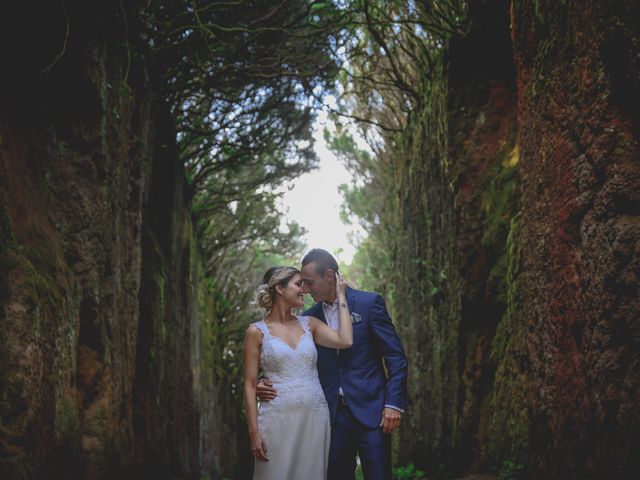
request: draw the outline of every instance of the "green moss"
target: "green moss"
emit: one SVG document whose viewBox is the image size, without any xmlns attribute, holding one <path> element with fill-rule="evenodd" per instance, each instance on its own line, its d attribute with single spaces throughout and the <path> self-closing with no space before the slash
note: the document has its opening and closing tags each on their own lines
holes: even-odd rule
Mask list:
<svg viewBox="0 0 640 480">
<path fill-rule="evenodd" d="M 406 349 L 409 366 L 408 400 L 413 405 L 411 419 L 400 433 L 399 463 L 416 462 L 432 476 L 436 474 L 436 464 L 451 465 L 457 421 L 458 378 L 456 374 L 460 300 L 453 226 L 452 165 L 449 158 L 447 101 L 448 85 L 444 61 L 436 55 L 433 62 L 434 68 L 426 73 L 420 84 L 420 102 L 410 115 L 404 132 L 396 135 L 394 143 L 388 142 L 382 162 L 391 165 L 392 178 L 383 178 L 385 199 L 397 199 L 394 203 L 385 203 L 380 228 L 376 234 L 383 249 L 391 247 L 388 271 L 381 271 L 381 280 L 388 284 L 387 301 Z"/>
<path fill-rule="evenodd" d="M 24 275 L 22 284 L 13 286 L 17 290 L 21 290 L 20 296 L 31 302 L 35 313 L 32 317 L 32 333 L 36 341 L 49 343 L 61 347 L 59 335 L 69 336 L 62 331 L 67 314 L 65 310 L 67 293 L 69 288 L 69 273 L 58 250 L 49 246 L 47 250 L 43 242 L 21 247 L 23 253 L 21 268 Z M 67 355 L 73 355 L 70 344 L 64 348 L 57 348 L 58 354 L 54 363 L 58 366 L 62 361 L 66 366 L 70 360 Z"/>
<path fill-rule="evenodd" d="M 2 203 L 0 203 L 0 245 L 7 246 L 15 243 L 12 224 L 10 217 L 6 209 L 4 208 Z"/>
<path fill-rule="evenodd" d="M 45 372 L 41 389 L 47 393 L 41 400 L 31 399 L 29 403 L 52 406 L 57 414 L 49 416 L 56 436 L 72 424 L 68 411 L 68 405 L 60 398 L 68 387 L 68 381 L 75 367 L 76 328 L 69 316 L 74 300 L 74 277 L 65 263 L 61 251 L 49 232 L 35 224 L 23 232 L 21 244 L 16 240 L 10 216 L 4 206 L 4 198 L 0 198 L 0 241 L 2 245 L 0 252 L 0 303 L 5 307 L 10 303 L 21 303 L 28 311 L 28 321 L 10 322 L 5 320 L 5 308 L 0 308 L 0 344 L 0 416 L 16 410 L 10 399 L 11 392 L 21 388 L 22 381 L 19 376 L 8 377 L 10 369 L 4 368 L 10 360 L 9 349 L 5 347 L 7 341 L 35 343 L 43 355 L 42 359 Z M 8 419 L 10 425 L 15 426 L 14 422 L 22 422 L 25 418 L 11 415 Z"/>
<path fill-rule="evenodd" d="M 143 282 L 145 295 L 145 302 L 150 314 L 150 321 L 154 329 L 153 340 L 150 344 L 150 348 L 149 353 L 151 362 L 162 372 L 164 362 L 158 361 L 162 356 L 161 352 L 165 349 L 166 331 L 166 323 L 167 293 L 167 286 L 164 255 L 161 246 L 153 232 L 145 230 L 143 244 L 146 251 L 145 255 L 149 255 L 148 264 L 144 271 L 145 279 Z"/>
<path fill-rule="evenodd" d="M 20 263 L 20 257 L 16 255 L 13 249 L 10 247 L 3 250 L 0 254 L 0 300 L 4 301 L 9 297 L 10 291 L 10 278 L 9 280 L 10 273 L 18 267 Z M 2 319 L 4 315 L 3 310 L 0 310 L 0 319 Z"/>
<path fill-rule="evenodd" d="M 57 397 L 68 387 L 65 383 L 72 373 L 75 363 L 75 323 L 69 319 L 69 303 L 73 301 L 73 294 L 69 291 L 73 284 L 73 276 L 66 266 L 59 250 L 46 233 L 35 228 L 26 235 L 30 243 L 18 244 L 10 234 L 11 241 L 0 253 L 0 293 L 4 306 L 9 302 L 21 303 L 28 311 L 28 322 L 13 323 L 8 321 L 0 321 L 0 366 L 4 367 L 10 360 L 5 345 L 7 341 L 34 342 L 45 356 L 41 359 L 46 372 L 41 387 L 47 394 L 42 400 L 30 399 L 31 404 L 48 404 L 55 408 L 55 417 L 51 415 L 52 426 L 57 438 L 73 427 L 69 405 Z M 7 368 L 0 368 L 0 418 L 15 408 L 8 397 L 23 382 L 17 377 L 7 377 Z M 18 416 L 9 420 L 11 425 L 25 418 Z M 4 307 L 0 312 L 0 316 L 4 318 Z"/>
<path fill-rule="evenodd" d="M 80 433 L 80 423 L 77 406 L 73 399 L 67 397 L 59 398 L 56 404 L 56 408 L 54 425 L 54 429 L 56 440 L 61 444 L 74 441 Z"/>
<path fill-rule="evenodd" d="M 514 137 L 499 154 L 485 181 L 485 186 L 481 190 L 481 206 L 484 218 L 484 227 L 481 242 L 496 259 L 491 268 L 487 282 L 487 290 L 493 292 L 496 301 L 506 305 L 508 285 L 507 275 L 508 265 L 508 238 L 509 232 L 512 227 L 511 223 L 519 208 L 519 176 L 517 167 L 519 155 L 519 150 L 517 146 L 508 148 L 516 142 Z"/>
<path fill-rule="evenodd" d="M 521 256 L 521 245 L 519 237 L 521 218 L 518 214 L 512 221 L 507 243 L 507 253 L 508 265 L 506 278 L 507 282 L 507 310 L 498 327 L 491 347 L 491 358 L 496 366 L 496 370 L 491 400 L 490 438 L 487 448 L 487 453 L 498 466 L 503 460 L 516 460 L 519 464 L 528 465 L 528 459 L 531 418 L 529 410 L 527 372 L 522 368 L 526 361 L 527 349 L 526 338 L 526 329 L 522 319 Z"/>
<path fill-rule="evenodd" d="M 159 306 L 158 304 L 160 314 L 164 311 L 166 303 L 165 291 L 166 281 L 166 276 L 164 268 L 164 256 L 160 244 L 155 236 L 150 232 L 148 232 L 147 237 L 150 249 L 153 253 L 153 261 L 152 268 L 154 281 L 158 296 Z"/>
<path fill-rule="evenodd" d="M 501 161 L 496 162 L 488 177 L 487 185 L 483 190 L 481 201 L 481 205 L 484 215 L 484 231 L 482 239 L 483 245 L 488 246 L 498 244 L 505 245 L 510 222 L 514 213 L 518 208 L 518 192 L 519 180 L 517 167 L 519 152 L 517 145 L 509 151 L 503 151 L 498 154 Z"/>
<path fill-rule="evenodd" d="M 85 412 L 85 416 L 83 430 L 104 441 L 106 439 L 105 435 L 107 434 L 109 425 L 108 413 L 107 409 L 109 405 L 101 399 L 100 402 L 93 405 L 90 412 Z"/>
<path fill-rule="evenodd" d="M 166 301 L 165 284 L 166 280 L 164 270 L 160 264 L 158 269 L 155 273 L 155 278 L 159 296 L 159 307 L 161 311 L 165 310 Z"/>
<path fill-rule="evenodd" d="M 17 261 L 12 254 L 13 249 L 15 246 L 15 240 L 11 220 L 7 211 L 4 207 L 2 202 L 0 202 L 0 302 L 4 302 L 9 295 L 9 274 L 17 265 Z M 4 316 L 4 312 L 0 308 L 0 321 Z"/>
</svg>

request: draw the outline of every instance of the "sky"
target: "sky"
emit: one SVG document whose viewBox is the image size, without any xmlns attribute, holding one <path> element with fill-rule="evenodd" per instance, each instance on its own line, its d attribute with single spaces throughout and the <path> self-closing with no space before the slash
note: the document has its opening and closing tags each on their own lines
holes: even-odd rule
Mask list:
<svg viewBox="0 0 640 480">
<path fill-rule="evenodd" d="M 343 202 L 342 196 L 337 189 L 339 185 L 345 183 L 351 183 L 351 175 L 340 162 L 328 149 L 323 137 L 323 123 L 318 122 L 314 131 L 315 149 L 319 159 L 319 168 L 297 178 L 293 183 L 293 189 L 285 193 L 283 199 L 284 208 L 288 210 L 287 217 L 297 222 L 308 231 L 304 239 L 308 248 L 323 248 L 334 254 L 338 261 L 342 261 L 349 264 L 357 248 L 349 242 L 349 233 L 359 228 L 355 225 L 351 226 L 345 225 L 340 218 L 340 207 Z"/>
</svg>

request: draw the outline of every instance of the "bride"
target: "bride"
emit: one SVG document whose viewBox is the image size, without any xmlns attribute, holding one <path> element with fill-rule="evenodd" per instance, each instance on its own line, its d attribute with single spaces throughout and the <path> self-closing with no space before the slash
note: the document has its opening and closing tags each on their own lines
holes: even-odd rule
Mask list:
<svg viewBox="0 0 640 480">
<path fill-rule="evenodd" d="M 264 274 L 263 283 L 257 289 L 257 302 L 264 309 L 266 316 L 264 320 L 251 324 L 247 330 L 244 345 L 244 400 L 252 453 L 255 458 L 254 480 L 326 480 L 330 437 L 329 411 L 316 369 L 317 353 L 315 344 L 330 348 L 349 348 L 352 344 L 352 326 L 345 296 L 345 283 L 340 274 L 336 273 L 336 291 L 339 303 L 339 330 L 335 331 L 324 322 L 314 317 L 300 317 L 292 314 L 291 310 L 303 305 L 304 288 L 298 269 L 291 267 L 272 267 Z M 260 369 L 273 383 L 279 394 L 274 400 L 257 405 L 256 388 L 258 373 Z"/>
</svg>

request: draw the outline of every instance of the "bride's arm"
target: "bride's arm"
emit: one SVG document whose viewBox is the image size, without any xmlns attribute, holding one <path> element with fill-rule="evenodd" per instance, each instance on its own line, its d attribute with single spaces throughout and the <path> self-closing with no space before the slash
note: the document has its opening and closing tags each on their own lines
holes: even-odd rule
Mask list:
<svg viewBox="0 0 640 480">
<path fill-rule="evenodd" d="M 258 459 L 267 461 L 267 448 L 258 428 L 256 390 L 262 335 L 259 329 L 254 326 L 250 326 L 247 330 L 244 343 L 244 400 L 245 412 L 247 419 L 252 454 Z"/>
<path fill-rule="evenodd" d="M 325 323 L 314 317 L 309 317 L 309 327 L 313 334 L 314 340 L 319 345 L 330 348 L 350 348 L 353 343 L 353 335 L 352 326 L 349 309 L 347 304 L 345 291 L 346 287 L 342 276 L 336 272 L 336 288 L 338 301 L 339 321 L 339 327 L 338 332 L 334 330 Z"/>
</svg>

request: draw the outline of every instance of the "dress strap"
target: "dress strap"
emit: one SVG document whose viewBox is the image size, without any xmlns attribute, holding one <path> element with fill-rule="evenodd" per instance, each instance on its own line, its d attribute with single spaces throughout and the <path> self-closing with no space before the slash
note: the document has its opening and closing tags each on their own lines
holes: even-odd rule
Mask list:
<svg viewBox="0 0 640 480">
<path fill-rule="evenodd" d="M 305 334 L 308 333 L 309 333 L 309 317 L 307 316 L 297 316 L 298 319 L 302 327 Z"/>
<path fill-rule="evenodd" d="M 259 329 L 262 333 L 263 334 L 263 338 L 269 337 L 270 336 L 268 328 L 264 321 L 261 320 L 252 324 L 253 325 Z"/>
</svg>

